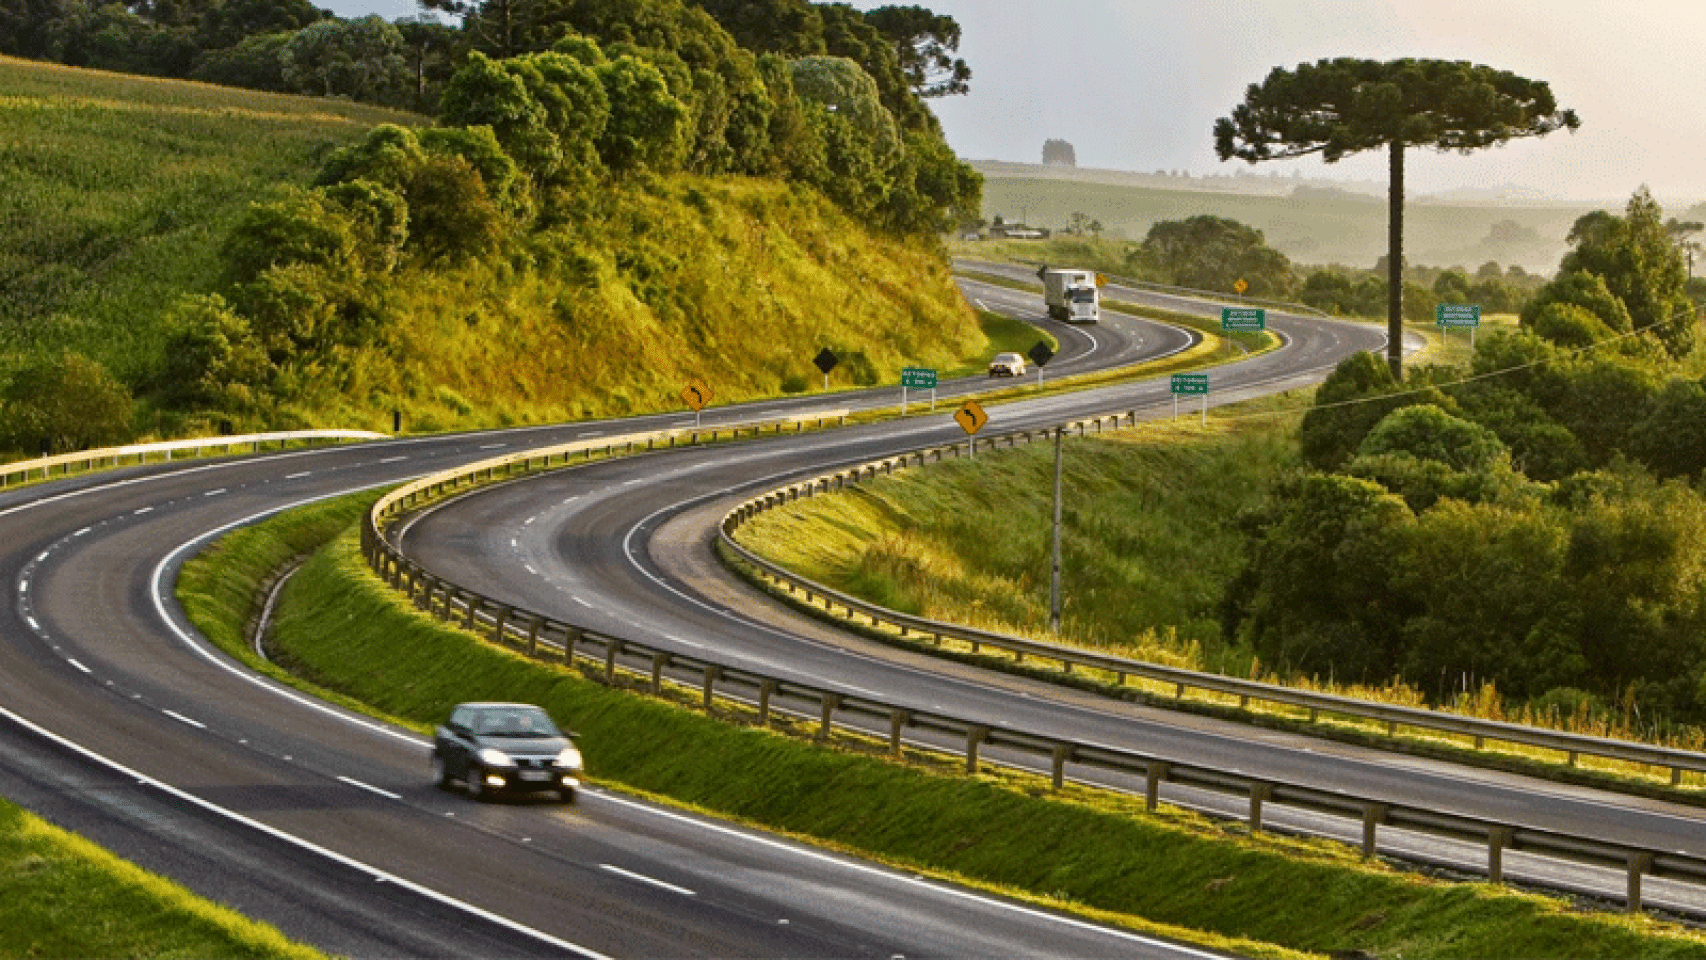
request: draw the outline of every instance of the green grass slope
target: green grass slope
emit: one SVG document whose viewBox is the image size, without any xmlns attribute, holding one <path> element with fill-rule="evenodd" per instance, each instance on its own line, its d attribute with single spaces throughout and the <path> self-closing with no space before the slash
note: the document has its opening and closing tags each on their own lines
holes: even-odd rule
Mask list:
<svg viewBox="0 0 1706 960">
<path fill-rule="evenodd" d="M 91 843 L 57 828 L 4 800 L 0 800 L 0 919 L 0 956 L 38 958 L 126 957 L 133 958 L 285 958 L 313 960 L 324 955 L 290 940 L 273 928 L 206 901 L 183 888 L 117 858 Z"/>
<path fill-rule="evenodd" d="M 377 122 L 421 122 L 421 118 L 342 101 L 290 97 L 201 84 L 91 71 L 0 56 L 0 360 L 30 349 L 70 348 L 96 359 L 130 382 L 158 368 L 164 344 L 159 317 L 178 293 L 211 291 L 220 268 L 217 252 L 224 237 L 252 200 L 264 199 L 282 184 L 306 185 L 325 151 L 356 140 Z"/>
<path fill-rule="evenodd" d="M 877 239 L 814 192 L 764 180 L 642 176 L 601 188 L 577 220 L 540 229 L 486 260 L 436 266 L 406 265 L 386 281 L 380 342 L 339 351 L 293 369 L 278 403 L 236 416 L 238 427 L 328 425 L 390 429 L 392 410 L 403 412 L 405 430 L 472 428 L 680 408 L 679 392 L 690 378 L 704 379 L 721 402 L 823 388 L 810 359 L 825 346 L 842 355 L 831 388 L 896 381 L 903 366 L 958 367 L 985 357 L 988 345 L 975 316 L 955 291 L 940 249 Z M 225 414 L 196 420 L 161 404 L 164 355 L 181 295 L 221 292 L 221 244 L 251 204 L 311 183 L 330 150 L 360 140 L 377 123 L 427 124 L 424 118 L 330 100 L 286 96 L 0 59 L 0 379 L 30 354 L 71 349 L 101 362 L 143 400 L 135 428 L 139 434 L 207 431 Z"/>
</svg>

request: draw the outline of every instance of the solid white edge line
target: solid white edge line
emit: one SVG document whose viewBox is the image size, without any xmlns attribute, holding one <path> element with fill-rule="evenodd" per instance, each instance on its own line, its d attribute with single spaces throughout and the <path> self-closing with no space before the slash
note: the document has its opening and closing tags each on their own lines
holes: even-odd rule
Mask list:
<svg viewBox="0 0 1706 960">
<path fill-rule="evenodd" d="M 402 800 L 402 795 L 341 775 L 335 778 L 339 781 L 363 790 L 368 791 L 393 800 Z"/>
<path fill-rule="evenodd" d="M 158 789 L 172 797 L 260 832 L 277 840 L 318 855 L 382 881 L 468 913 L 511 930 L 595 960 L 612 960 L 603 954 L 522 925 L 503 917 L 372 866 L 239 813 L 217 805 L 171 785 L 154 779 L 49 731 L 0 705 L 0 716 L 37 735 L 140 784 Z"/>
<path fill-rule="evenodd" d="M 687 896 L 697 896 L 695 891 L 651 877 L 605 863 L 601 863 L 599 868 L 623 877 Z"/>
</svg>

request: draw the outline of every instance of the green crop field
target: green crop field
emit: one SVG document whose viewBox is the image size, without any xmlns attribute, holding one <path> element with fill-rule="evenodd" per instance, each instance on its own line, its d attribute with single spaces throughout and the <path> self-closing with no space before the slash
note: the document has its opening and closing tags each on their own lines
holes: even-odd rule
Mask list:
<svg viewBox="0 0 1706 960">
<path fill-rule="evenodd" d="M 218 247 L 249 202 L 267 197 L 282 184 L 306 184 L 326 150 L 355 140 L 380 122 L 422 122 L 420 118 L 368 106 L 78 69 L 0 57 L 0 292 L 0 353 L 68 348 L 99 360 L 120 377 L 129 380 L 157 367 L 165 340 L 157 322 L 166 305 L 181 293 L 212 290 L 220 268 Z"/>
</svg>

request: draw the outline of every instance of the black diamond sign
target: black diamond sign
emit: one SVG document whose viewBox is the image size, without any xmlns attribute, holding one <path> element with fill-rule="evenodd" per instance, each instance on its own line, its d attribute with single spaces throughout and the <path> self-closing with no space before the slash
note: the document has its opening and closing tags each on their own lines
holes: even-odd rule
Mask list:
<svg viewBox="0 0 1706 960">
<path fill-rule="evenodd" d="M 818 355 L 814 358 L 813 362 L 820 371 L 826 375 L 838 364 L 838 358 L 827 348 L 823 348 Z"/>
<path fill-rule="evenodd" d="M 1055 354 L 1044 341 L 1038 341 L 1027 354 L 1035 364 L 1040 367 L 1045 366 Z"/>
</svg>

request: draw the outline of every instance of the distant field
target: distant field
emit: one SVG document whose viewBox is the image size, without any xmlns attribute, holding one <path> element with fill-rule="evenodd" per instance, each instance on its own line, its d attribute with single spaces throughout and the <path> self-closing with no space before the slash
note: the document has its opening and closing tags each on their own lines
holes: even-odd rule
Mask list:
<svg viewBox="0 0 1706 960">
<path fill-rule="evenodd" d="M 1154 222 L 1208 214 L 1234 219 L 1262 230 L 1270 244 L 1301 265 L 1337 263 L 1370 269 L 1386 251 L 1387 209 L 1383 197 L 1305 187 L 1299 196 L 1231 192 L 1144 185 L 1138 176 L 1123 184 L 1052 176 L 1041 166 L 973 163 L 985 176 L 983 215 L 1057 229 L 1069 223 L 1074 212 L 1101 221 L 1109 234 L 1140 241 Z M 1405 213 L 1406 258 L 1413 264 L 1473 269 L 1490 260 L 1504 265 L 1517 264 L 1532 272 L 1551 274 L 1567 248 L 1565 238 L 1576 219 L 1594 207 L 1586 204 L 1483 206 L 1421 202 L 1408 203 Z M 1491 240 L 1492 225 L 1507 220 L 1534 232 L 1534 240 L 1502 241 Z M 1264 182 L 1263 190 L 1281 189 Z"/>
</svg>

